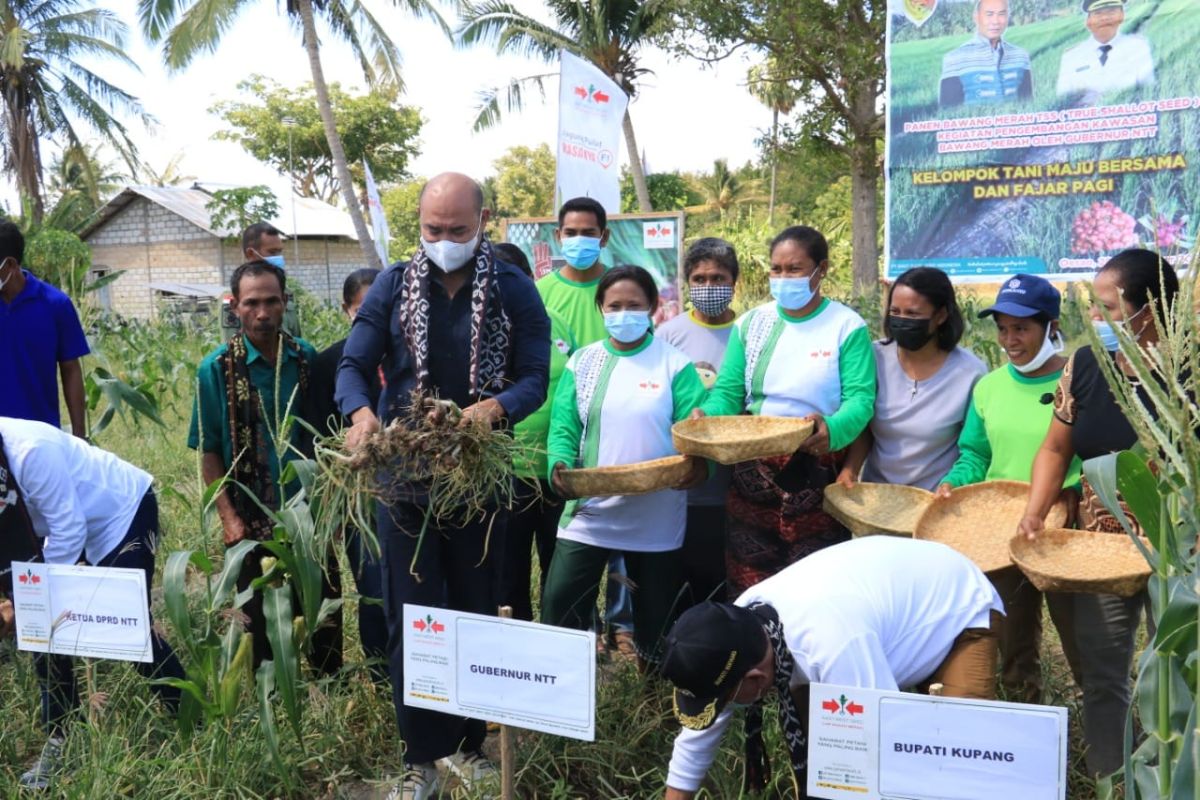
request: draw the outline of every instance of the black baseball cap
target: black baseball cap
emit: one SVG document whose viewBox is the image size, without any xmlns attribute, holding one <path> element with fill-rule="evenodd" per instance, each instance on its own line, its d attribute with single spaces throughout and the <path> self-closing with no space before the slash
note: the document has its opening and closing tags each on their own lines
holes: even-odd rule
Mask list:
<svg viewBox="0 0 1200 800">
<path fill-rule="evenodd" d="M 1040 276 L 1025 274 L 1017 274 L 1003 282 L 994 304 L 978 313 L 978 317 L 982 318 L 997 313 L 1023 318 L 1032 317 L 1042 313 L 1051 320 L 1059 320 L 1061 304 L 1061 294 L 1050 282 Z"/>
<path fill-rule="evenodd" d="M 673 705 L 675 716 L 685 728 L 703 730 L 711 726 L 732 695 L 738 684 L 748 671 L 762 660 L 766 653 L 767 642 L 760 617 L 752 610 L 731 604 L 706 601 L 683 613 L 666 637 L 661 674 L 674 685 Z"/>
</svg>

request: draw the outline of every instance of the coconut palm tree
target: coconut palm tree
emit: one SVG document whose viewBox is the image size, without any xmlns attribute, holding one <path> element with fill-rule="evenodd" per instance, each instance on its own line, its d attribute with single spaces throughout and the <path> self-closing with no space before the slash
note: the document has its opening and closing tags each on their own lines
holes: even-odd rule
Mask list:
<svg viewBox="0 0 1200 800">
<path fill-rule="evenodd" d="M 45 180 L 46 197 L 52 206 L 43 219 L 44 226 L 71 231 L 79 230 L 127 178 L 118 165 L 108 161 L 99 144 L 91 143 L 64 148 L 51 162 Z"/>
<path fill-rule="evenodd" d="M 141 161 L 138 165 L 135 176 L 136 179 L 148 185 L 159 187 L 169 187 L 192 183 L 198 180 L 196 176 L 182 174 L 182 161 L 185 155 L 183 151 L 177 151 L 161 169 L 156 168 L 146 161 Z"/>
<path fill-rule="evenodd" d="M 772 224 L 775 205 L 778 158 L 778 133 L 780 116 L 789 114 L 800 100 L 800 94 L 782 74 L 774 58 L 769 57 L 766 62 L 751 68 L 748 74 L 748 88 L 753 96 L 772 110 L 771 146 L 771 168 L 768 213 L 768 225 Z"/>
<path fill-rule="evenodd" d="M 632 99 L 636 96 L 639 79 L 649 71 L 639 65 L 639 50 L 668 24 L 673 4 L 668 0 L 547 0 L 546 4 L 554 20 L 554 25 L 548 25 L 523 13 L 506 0 L 485 0 L 477 5 L 466 2 L 456 38 L 463 47 L 493 41 L 499 54 L 511 52 L 555 62 L 563 50 L 590 62 L 616 83 Z M 627 107 L 623 122 L 623 129 L 640 211 L 653 211 L 632 122 Z M 513 80 L 504 92 L 507 111 L 521 108 L 524 90 L 533 85 L 540 89 L 545 75 L 535 75 Z M 475 125 L 477 130 L 495 123 L 500 115 L 500 89 L 483 92 L 483 103 Z"/>
<path fill-rule="evenodd" d="M 125 52 L 127 28 L 112 11 L 86 7 L 78 0 L 0 0 L 0 93 L 5 169 L 15 177 L 18 190 L 28 201 L 33 219 L 39 223 L 44 213 L 42 143 L 53 139 L 66 148 L 81 146 L 80 124 L 98 134 L 132 164 L 135 148 L 117 114 L 129 113 L 148 121 L 137 98 L 100 77 L 87 63 L 97 58 L 108 58 L 137 69 Z"/>
<path fill-rule="evenodd" d="M 705 199 L 703 204 L 686 208 L 690 212 L 718 211 L 722 218 L 734 206 L 761 200 L 760 183 L 756 178 L 747 179 L 730 170 L 725 159 L 716 159 L 714 163 L 712 172 L 692 179 L 693 188 Z"/>
<path fill-rule="evenodd" d="M 380 23 L 361 0 L 286 0 L 286 13 L 294 21 L 299 22 L 304 46 L 308 56 L 317 102 L 345 207 L 352 220 L 367 263 L 382 270 L 383 265 L 373 245 L 361 207 L 356 197 L 344 147 L 337 130 L 320 56 L 316 19 L 318 11 L 332 33 L 351 47 L 370 86 L 402 86 L 400 52 Z M 164 62 L 171 70 L 183 70 L 198 54 L 216 51 L 224 34 L 240 12 L 253 5 L 254 0 L 138 0 L 139 17 L 144 34 L 151 41 L 162 42 Z M 407 8 L 414 16 L 432 18 L 449 36 L 449 28 L 429 0 L 394 0 L 395 4 Z"/>
</svg>

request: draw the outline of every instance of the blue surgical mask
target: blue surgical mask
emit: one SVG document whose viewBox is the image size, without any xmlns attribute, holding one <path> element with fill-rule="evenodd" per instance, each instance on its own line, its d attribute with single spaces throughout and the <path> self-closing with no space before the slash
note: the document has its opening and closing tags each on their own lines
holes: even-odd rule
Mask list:
<svg viewBox="0 0 1200 800">
<path fill-rule="evenodd" d="M 815 295 L 811 287 L 811 275 L 797 278 L 770 278 L 769 282 L 771 294 L 783 309 L 792 311 L 800 309 L 809 304 Z"/>
<path fill-rule="evenodd" d="M 597 237 L 575 236 L 561 239 L 561 248 L 564 259 L 573 267 L 579 269 L 588 269 L 599 259 L 601 248 L 601 240 Z"/>
<path fill-rule="evenodd" d="M 604 313 L 604 322 L 606 330 L 613 339 L 623 344 L 633 344 L 642 338 L 650 328 L 650 315 L 648 311 L 634 310 L 621 311 Z"/>
<path fill-rule="evenodd" d="M 1119 340 L 1114 326 L 1106 321 L 1100 320 L 1093 320 L 1092 324 L 1102 344 L 1107 351 L 1112 352 L 1116 352 L 1119 348 Z"/>
<path fill-rule="evenodd" d="M 281 270 L 285 269 L 285 257 L 281 254 L 277 255 L 264 256 L 261 260 Z"/>
</svg>

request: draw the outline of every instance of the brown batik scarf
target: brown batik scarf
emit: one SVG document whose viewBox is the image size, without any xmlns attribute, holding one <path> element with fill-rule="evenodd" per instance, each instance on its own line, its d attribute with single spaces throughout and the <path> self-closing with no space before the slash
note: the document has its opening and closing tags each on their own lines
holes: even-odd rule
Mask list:
<svg viewBox="0 0 1200 800">
<path fill-rule="evenodd" d="M 219 360 L 225 377 L 232 456 L 234 461 L 230 483 L 226 485 L 225 490 L 236 512 L 247 528 L 247 538 L 261 541 L 272 538 L 274 523 L 258 503 L 269 508 L 278 508 L 280 500 L 278 488 L 271 479 L 270 458 L 273 446 L 269 438 L 264 435 L 263 402 L 250 377 L 245 334 L 239 333 L 230 339 L 226 353 Z M 290 335 L 281 332 L 281 347 L 277 358 L 284 359 L 284 348 L 291 350 L 298 358 L 298 379 L 297 404 L 308 395 L 309 366 L 302 350 Z M 290 398 L 276 398 L 282 412 Z M 274 420 L 273 430 L 278 431 L 282 420 Z M 293 407 L 292 414 L 300 416 L 300 409 Z M 266 412 L 274 415 L 275 408 Z"/>
<path fill-rule="evenodd" d="M 472 282 L 471 307 L 471 342 L 469 372 L 469 384 L 472 394 L 477 397 L 498 392 L 504 385 L 510 347 L 511 322 L 503 306 L 498 288 L 493 248 L 485 235 L 476 256 Z M 429 291 L 431 262 L 421 246 L 404 272 L 402 297 L 399 309 L 400 324 L 413 360 L 413 371 L 419 392 L 428 393 L 431 389 L 429 367 Z"/>
<path fill-rule="evenodd" d="M 2 436 L 0 436 L 0 596 L 12 596 L 12 561 L 31 561 L 41 556 L 41 540 L 36 534 L 27 508 L 10 466 Z"/>
<path fill-rule="evenodd" d="M 805 797 L 807 760 L 806 739 L 801 715 L 808 710 L 798 708 L 790 688 L 790 679 L 794 670 L 794 659 L 784 637 L 784 630 L 774 607 L 760 603 L 749 607 L 759 617 L 774 653 L 774 683 L 777 690 L 781 729 L 788 749 L 798 797 Z M 745 734 L 745 768 L 743 792 L 763 792 L 770 779 L 771 770 L 763 739 L 763 702 L 761 698 L 747 709 L 744 722 Z"/>
</svg>

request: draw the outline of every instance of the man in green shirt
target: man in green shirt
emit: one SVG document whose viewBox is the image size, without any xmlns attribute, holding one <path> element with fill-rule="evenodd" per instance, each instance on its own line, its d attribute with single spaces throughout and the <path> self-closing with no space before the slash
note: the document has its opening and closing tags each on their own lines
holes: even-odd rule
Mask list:
<svg viewBox="0 0 1200 800">
<path fill-rule="evenodd" d="M 277 510 L 297 487 L 280 485 L 280 463 L 276 441 L 285 431 L 291 446 L 283 456 L 284 463 L 296 456 L 293 448 L 305 453 L 312 443 L 300 424 L 283 431 L 288 415 L 303 417 L 311 362 L 317 356 L 314 348 L 302 339 L 294 339 L 281 329 L 286 307 L 286 278 L 282 270 L 262 259 L 239 265 L 231 279 L 232 306 L 241 330 L 203 359 L 197 371 L 197 389 L 187 446 L 201 451 L 201 473 L 206 485 L 229 475 L 230 482 L 214 498 L 226 548 L 244 539 L 270 540 L 274 523 L 258 504 Z M 334 624 L 318 633 L 316 662 L 323 671 L 333 672 L 340 667 L 340 625 Z M 246 629 L 254 636 L 255 665 L 270 654 L 260 596 L 256 596 L 242 608 L 250 619 Z M 260 559 L 264 554 L 256 549 L 246 559 L 237 585 L 241 591 L 262 574 Z M 325 594 L 335 596 L 332 586 L 327 586 Z M 230 403 L 230 386 L 236 394 Z"/>
<path fill-rule="evenodd" d="M 560 208 L 558 216 L 559 228 L 554 232 L 566 263 L 559 269 L 537 280 L 536 285 L 547 311 L 555 313 L 565 321 L 571 330 L 576 346 L 582 347 L 607 337 L 601 315 L 595 303 L 595 289 L 606 268 L 600 259 L 601 251 L 608 241 L 607 215 L 602 205 L 592 198 L 582 197 L 569 200 Z"/>
</svg>

